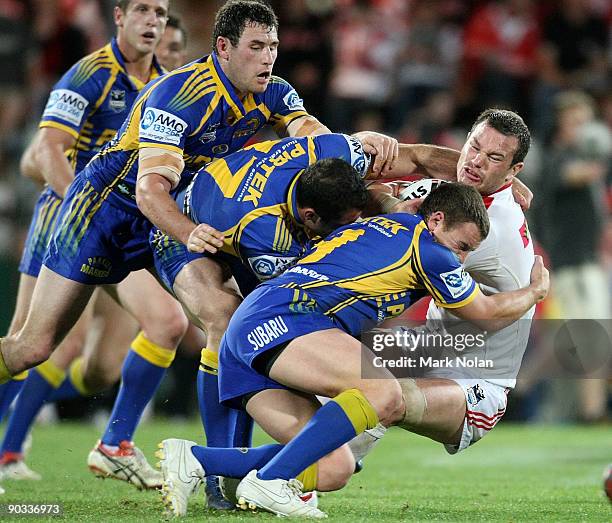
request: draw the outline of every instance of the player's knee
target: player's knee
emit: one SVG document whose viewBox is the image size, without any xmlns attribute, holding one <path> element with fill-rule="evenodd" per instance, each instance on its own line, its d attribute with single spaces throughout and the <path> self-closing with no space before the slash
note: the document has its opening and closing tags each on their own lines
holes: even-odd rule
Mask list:
<svg viewBox="0 0 612 523">
<path fill-rule="evenodd" d="M 188 321 L 184 313 L 177 302 L 172 304 L 164 310 L 159 309 L 149 316 L 141 325 L 148 339 L 161 346 L 169 348 L 177 347 L 187 330 L 188 325 Z"/>
<path fill-rule="evenodd" d="M 402 394 L 401 388 L 397 380 L 391 379 L 385 380 L 378 380 L 376 390 L 371 393 L 372 403 L 377 412 L 380 423 L 387 427 L 400 421 L 403 416 L 405 408 L 405 403 Z"/>
<path fill-rule="evenodd" d="M 199 309 L 197 313 L 199 319 L 206 328 L 207 332 L 214 336 L 214 333 L 222 333 L 226 330 L 232 315 L 238 307 L 241 299 L 237 296 L 223 293 L 219 295 L 213 308 L 207 304 Z"/>
<path fill-rule="evenodd" d="M 24 370 L 32 368 L 47 360 L 51 356 L 54 346 L 50 343 L 42 344 L 30 350 L 21 352 L 19 360 L 20 365 L 16 371 L 20 372 Z"/>
<path fill-rule="evenodd" d="M 343 446 L 321 459 L 319 463 L 317 486 L 317 490 L 324 491 L 332 491 L 341 489 L 347 484 L 354 472 L 355 464 L 353 456 L 348 446 L 344 445 Z"/>
<path fill-rule="evenodd" d="M 403 379 L 399 381 L 404 401 L 405 409 L 398 423 L 402 428 L 409 430 L 419 425 L 424 417 L 427 408 L 427 404 L 425 396 L 422 391 L 418 386 L 415 380 L 411 379 Z"/>
</svg>

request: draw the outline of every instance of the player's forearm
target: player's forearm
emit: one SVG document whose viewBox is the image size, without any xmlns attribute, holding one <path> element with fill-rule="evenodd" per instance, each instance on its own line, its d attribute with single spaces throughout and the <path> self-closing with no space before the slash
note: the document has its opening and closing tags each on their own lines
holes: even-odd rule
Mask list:
<svg viewBox="0 0 612 523">
<path fill-rule="evenodd" d="M 312 136 L 332 133 L 331 131 L 314 116 L 308 115 L 299 118 L 290 123 L 287 127 L 287 131 L 288 135 L 293 137 Z"/>
<path fill-rule="evenodd" d="M 28 178 L 41 185 L 44 185 L 45 180 L 41 172 L 37 167 L 34 156 L 34 148 L 31 143 L 24 152 L 21 157 L 20 162 L 20 171 L 21 175 Z"/>
<path fill-rule="evenodd" d="M 456 181 L 456 171 L 460 153 L 456 150 L 444 147 L 426 144 L 400 144 L 399 149 L 399 158 L 393 173 L 395 176 L 399 177 L 417 173 L 425 177 Z"/>
<path fill-rule="evenodd" d="M 171 184 L 162 176 L 148 175 L 138 180 L 136 190 L 136 198 L 137 206 L 141 211 L 151 222 L 165 233 L 182 243 L 187 244 L 189 236 L 196 226 L 191 220 L 180 211 L 175 201 L 170 195 Z"/>
<path fill-rule="evenodd" d="M 34 156 L 33 169 L 37 170 L 44 181 L 59 195 L 63 197 L 74 179 L 74 170 L 65 155 L 65 152 L 61 144 L 53 143 L 48 143 L 41 141 L 36 149 Z"/>
<path fill-rule="evenodd" d="M 536 303 L 542 299 L 541 291 L 531 286 L 514 291 L 499 293 L 492 295 L 486 297 L 486 301 L 487 317 L 481 321 L 479 326 L 488 331 L 496 331 L 506 327 L 518 320 L 528 312 Z"/>
</svg>

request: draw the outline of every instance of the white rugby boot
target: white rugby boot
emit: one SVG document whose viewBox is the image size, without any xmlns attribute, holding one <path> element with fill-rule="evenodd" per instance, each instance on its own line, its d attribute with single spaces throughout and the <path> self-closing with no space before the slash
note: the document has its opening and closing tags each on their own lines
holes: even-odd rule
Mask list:
<svg viewBox="0 0 612 523">
<path fill-rule="evenodd" d="M 22 459 L 0 463 L 0 480 L 22 480 L 39 481 L 43 478 L 40 474 L 30 469 Z"/>
<path fill-rule="evenodd" d="M 197 492 L 205 477 L 205 471 L 199 462 L 193 455 L 191 448 L 198 444 L 194 442 L 180 439 L 165 439 L 159 445 L 156 455 L 160 460 L 158 465 L 161 469 L 163 479 L 162 480 L 161 494 L 166 514 L 176 517 L 186 516 L 189 497 Z"/>
<path fill-rule="evenodd" d="M 303 501 L 302 484 L 297 479 L 283 480 L 285 479 L 262 480 L 257 477 L 257 470 L 252 470 L 240 483 L 237 488 L 236 493 L 238 500 L 238 507 L 244 510 L 255 510 L 259 508 L 273 513 L 279 516 L 293 517 L 326 518 L 327 514 Z"/>
<path fill-rule="evenodd" d="M 118 479 L 134 485 L 139 489 L 160 489 L 162 484 L 162 475 L 149 464 L 141 450 L 128 441 L 122 441 L 116 450 L 109 448 L 99 441 L 88 455 L 87 464 L 89 468 L 97 477 Z"/>
<path fill-rule="evenodd" d="M 241 479 L 219 476 L 219 484 L 222 494 L 226 500 L 234 505 L 238 505 L 238 500 L 236 495 L 236 491 Z M 318 508 L 319 496 L 318 492 L 316 490 L 308 492 L 304 492 L 301 496 L 302 501 L 313 507 Z"/>
</svg>

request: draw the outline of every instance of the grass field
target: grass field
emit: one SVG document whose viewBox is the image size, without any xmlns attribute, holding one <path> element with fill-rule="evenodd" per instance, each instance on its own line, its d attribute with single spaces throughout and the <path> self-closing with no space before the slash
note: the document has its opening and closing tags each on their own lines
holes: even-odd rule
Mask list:
<svg viewBox="0 0 612 523">
<path fill-rule="evenodd" d="M 560 427 L 522 426 L 501 423 L 492 433 L 474 447 L 457 456 L 448 456 L 442 447 L 426 439 L 397 430 L 391 431 L 367 461 L 365 469 L 343 491 L 326 495 L 321 500 L 320 507 L 329 513 L 331 521 L 353 522 L 360 521 L 496 521 L 507 522 L 530 521 L 612 521 L 612 507 L 602 493 L 601 476 L 604 466 L 612 460 L 612 427 Z M 60 424 L 53 426 L 34 428 L 34 447 L 28 462 L 33 469 L 44 475 L 41 482 L 3 482 L 6 492 L 0 499 L 0 503 L 62 503 L 66 521 L 125 522 L 161 521 L 161 504 L 155 492 L 140 492 L 118 481 L 94 479 L 85 466 L 86 455 L 100 433 L 94 427 L 80 424 Z M 157 441 L 166 437 L 197 438 L 201 431 L 196 423 L 180 424 L 157 421 L 143 425 L 138 432 L 137 443 L 152 461 Z M 206 510 L 201 494 L 193 498 L 186 521 L 220 520 L 235 521 L 271 520 L 274 516 L 267 514 L 236 513 L 229 515 Z M 257 444 L 266 440 L 262 435 L 257 434 Z"/>
</svg>

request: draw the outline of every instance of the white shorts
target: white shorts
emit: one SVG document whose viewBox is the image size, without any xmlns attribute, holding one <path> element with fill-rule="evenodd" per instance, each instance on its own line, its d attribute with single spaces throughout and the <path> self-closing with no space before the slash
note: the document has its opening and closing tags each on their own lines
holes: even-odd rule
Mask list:
<svg viewBox="0 0 612 523">
<path fill-rule="evenodd" d="M 482 438 L 498 423 L 505 413 L 507 402 L 507 395 L 510 389 L 479 379 L 452 379 L 463 389 L 466 400 L 466 415 L 459 445 L 444 445 L 448 453 L 454 454 L 465 449 Z"/>
</svg>

